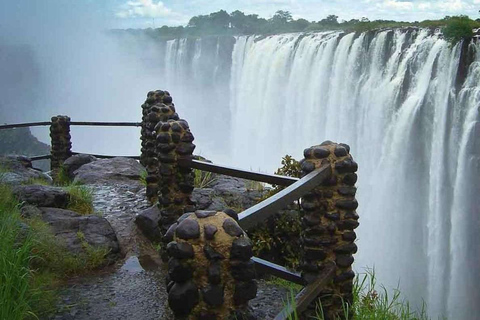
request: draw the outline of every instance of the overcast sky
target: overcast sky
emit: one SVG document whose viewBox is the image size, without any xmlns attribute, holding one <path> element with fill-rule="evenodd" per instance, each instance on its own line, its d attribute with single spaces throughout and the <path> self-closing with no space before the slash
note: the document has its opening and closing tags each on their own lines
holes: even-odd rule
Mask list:
<svg viewBox="0 0 480 320">
<path fill-rule="evenodd" d="M 155 0 L 0 0 L 0 19 L 4 13 L 4 18 L 13 20 L 17 24 L 33 15 L 51 19 L 68 12 L 65 16 L 72 16 L 72 12 L 83 20 L 93 17 L 95 21 L 101 20 L 105 26 L 116 28 L 137 28 L 185 25 L 192 16 L 211 13 L 223 9 L 229 12 L 240 10 L 246 13 L 255 13 L 265 18 L 269 18 L 278 10 L 287 10 L 291 12 L 294 18 L 304 18 L 308 20 L 320 20 L 330 14 L 338 15 L 342 19 L 348 20 L 354 18 L 385 19 L 410 21 L 441 18 L 447 15 L 454 15 L 465 14 L 475 19 L 479 18 L 480 0 L 308 0 L 165 0 L 161 1 Z M 2 18 L 0 24 L 2 27 Z"/>
</svg>

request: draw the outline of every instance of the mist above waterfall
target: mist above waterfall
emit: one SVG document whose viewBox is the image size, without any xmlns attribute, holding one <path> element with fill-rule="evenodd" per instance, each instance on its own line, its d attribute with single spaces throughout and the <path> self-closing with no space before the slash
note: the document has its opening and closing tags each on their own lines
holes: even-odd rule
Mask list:
<svg viewBox="0 0 480 320">
<path fill-rule="evenodd" d="M 95 2 L 83 3 L 75 1 L 47 0 L 37 1 L 19 0 L 0 4 L 0 96 L 0 110 L 1 122 L 48 121 L 52 115 L 62 114 L 70 116 L 73 121 L 140 121 L 141 117 L 140 105 L 145 99 L 147 91 L 162 87 L 157 66 L 153 64 L 148 65 L 139 55 L 135 59 L 112 37 L 101 11 L 101 5 Z M 139 130 L 135 128 L 97 128 L 73 127 L 72 132 L 73 150 L 78 151 L 105 154 L 139 155 Z M 48 128 L 38 128 L 33 131 L 45 142 L 49 143 Z"/>
</svg>

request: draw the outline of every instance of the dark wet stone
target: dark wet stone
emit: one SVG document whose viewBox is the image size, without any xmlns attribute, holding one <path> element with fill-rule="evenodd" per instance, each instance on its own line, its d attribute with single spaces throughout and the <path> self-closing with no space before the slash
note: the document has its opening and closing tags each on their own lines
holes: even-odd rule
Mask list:
<svg viewBox="0 0 480 320">
<path fill-rule="evenodd" d="M 344 218 L 347 219 L 358 220 L 359 218 L 358 214 L 354 211 L 350 211 L 345 213 Z"/>
<path fill-rule="evenodd" d="M 209 266 L 208 269 L 208 279 L 209 283 L 213 284 L 217 284 L 221 282 L 221 266 L 220 262 L 216 261 L 211 261 Z"/>
<path fill-rule="evenodd" d="M 304 161 L 303 163 L 302 161 L 301 168 L 304 172 L 308 173 L 314 170 L 315 170 L 315 166 L 312 162 L 306 161 Z"/>
<path fill-rule="evenodd" d="M 222 254 L 218 252 L 210 246 L 209 245 L 205 245 L 203 249 L 204 253 L 208 260 L 221 260 L 226 258 L 222 255 Z"/>
<path fill-rule="evenodd" d="M 343 183 L 347 184 L 345 185 L 354 186 L 357 181 L 358 176 L 354 173 L 350 173 L 352 174 L 346 174 L 343 179 Z"/>
<path fill-rule="evenodd" d="M 338 157 L 342 157 L 347 155 L 348 153 L 346 149 L 342 146 L 337 146 L 334 151 L 334 154 Z"/>
<path fill-rule="evenodd" d="M 344 221 L 339 221 L 337 222 L 337 226 L 339 230 L 353 230 L 359 226 L 359 222 L 354 220 L 342 220 Z"/>
<path fill-rule="evenodd" d="M 180 143 L 177 147 L 176 152 L 180 155 L 191 155 L 193 152 L 196 146 L 194 144 L 190 143 Z"/>
<path fill-rule="evenodd" d="M 334 212 L 332 213 L 326 213 L 325 216 L 327 219 L 334 221 L 338 221 L 340 218 L 340 214 L 338 212 Z"/>
<path fill-rule="evenodd" d="M 198 320 L 216 320 L 218 319 L 216 314 L 211 312 L 205 311 L 201 311 L 198 317 Z"/>
<path fill-rule="evenodd" d="M 301 270 L 302 270 L 306 272 L 317 273 L 319 270 L 319 268 L 317 264 L 316 263 L 304 262 L 303 262 L 301 266 Z"/>
<path fill-rule="evenodd" d="M 171 225 L 163 237 L 162 241 L 166 243 L 173 241 L 175 232 L 178 225 L 178 223 L 176 223 Z"/>
<path fill-rule="evenodd" d="M 334 249 L 335 254 L 336 253 L 343 254 L 352 254 L 356 253 L 358 249 L 355 243 L 347 243 L 349 244 L 342 245 Z"/>
<path fill-rule="evenodd" d="M 178 218 L 177 222 L 179 223 L 192 216 L 193 214 L 193 212 L 188 212 L 183 214 Z"/>
<path fill-rule="evenodd" d="M 188 132 L 185 132 L 181 138 L 181 142 L 183 142 L 190 143 L 194 141 L 194 137 L 192 133 Z"/>
<path fill-rule="evenodd" d="M 181 139 L 181 135 L 179 133 L 173 132 L 171 134 L 172 141 L 175 143 L 179 143 Z"/>
<path fill-rule="evenodd" d="M 200 219 L 202 218 L 206 218 L 212 216 L 214 216 L 216 213 L 216 211 L 201 210 L 197 210 L 196 212 L 195 210 L 195 215 Z"/>
<path fill-rule="evenodd" d="M 245 261 L 247 261 L 253 256 L 252 245 L 251 241 L 247 238 L 240 238 L 233 241 L 230 253 L 230 259 L 237 259 Z"/>
<path fill-rule="evenodd" d="M 337 183 L 338 181 L 336 176 L 334 175 L 333 175 L 328 179 L 324 180 L 321 185 L 324 186 L 333 186 L 337 185 Z"/>
<path fill-rule="evenodd" d="M 165 132 L 169 130 L 170 128 L 170 124 L 168 123 L 162 123 L 160 127 L 160 130 Z"/>
<path fill-rule="evenodd" d="M 168 273 L 171 280 L 178 283 L 182 283 L 185 282 L 193 277 L 193 270 L 188 264 L 184 263 L 183 263 L 179 260 L 175 258 L 170 258 L 168 262 Z"/>
<path fill-rule="evenodd" d="M 330 151 L 326 148 L 316 147 L 313 150 L 313 157 L 317 159 L 321 159 L 326 158 L 330 155 Z"/>
<path fill-rule="evenodd" d="M 255 270 L 255 263 L 251 260 L 244 262 L 246 261 L 241 261 L 235 260 L 237 261 L 230 261 L 231 267 L 231 273 L 234 279 L 242 281 L 249 281 L 247 280 L 255 279 L 256 275 Z"/>
<path fill-rule="evenodd" d="M 305 255 L 306 259 L 311 260 L 323 260 L 326 258 L 326 254 L 324 250 L 316 248 L 305 248 Z"/>
<path fill-rule="evenodd" d="M 319 145 L 324 146 L 329 146 L 335 143 L 329 140 L 327 140 L 323 142 Z"/>
<path fill-rule="evenodd" d="M 168 104 L 172 103 L 173 100 L 172 97 L 167 95 L 168 96 L 164 96 L 163 99 L 163 103 Z"/>
<path fill-rule="evenodd" d="M 179 223 L 179 224 L 176 230 L 176 236 L 180 238 L 185 240 L 192 239 L 196 239 L 200 237 L 200 227 L 197 221 L 192 219 L 186 219 Z"/>
<path fill-rule="evenodd" d="M 358 202 L 354 199 L 352 200 L 337 200 L 335 204 L 337 208 L 349 210 L 353 210 L 357 209 L 358 205 Z"/>
<path fill-rule="evenodd" d="M 255 281 L 250 281 L 246 282 L 237 282 L 235 286 L 234 299 L 235 304 L 238 305 L 245 304 L 250 300 L 256 297 L 257 291 L 257 285 Z"/>
<path fill-rule="evenodd" d="M 223 304 L 224 300 L 224 290 L 223 286 L 217 285 L 208 285 L 206 288 L 202 289 L 202 295 L 203 299 L 208 305 L 213 306 L 219 306 Z"/>
<path fill-rule="evenodd" d="M 306 148 L 303 153 L 305 158 L 310 158 L 312 153 L 312 148 Z"/>
<path fill-rule="evenodd" d="M 353 278 L 355 277 L 355 273 L 351 270 L 350 270 L 334 277 L 334 283 L 344 282 L 343 281 L 354 279 Z"/>
<path fill-rule="evenodd" d="M 303 217 L 302 222 L 307 226 L 312 226 L 319 225 L 321 222 L 321 220 L 319 216 L 312 214 L 307 214 Z"/>
<path fill-rule="evenodd" d="M 346 159 L 335 163 L 335 169 L 340 173 L 353 173 L 357 171 L 358 169 L 358 164 L 354 161 L 351 159 Z"/>
<path fill-rule="evenodd" d="M 189 314 L 194 307 L 198 304 L 199 298 L 199 293 L 197 288 L 193 282 L 190 281 L 182 284 L 177 283 L 171 288 L 168 297 L 168 303 L 170 307 L 176 316 L 184 316 Z"/>
<path fill-rule="evenodd" d="M 339 187 L 337 190 L 340 195 L 347 196 L 355 196 L 356 192 L 357 189 L 354 187 Z"/>
<path fill-rule="evenodd" d="M 343 254 L 341 255 L 337 255 L 336 260 L 337 267 L 338 266 L 344 268 L 348 267 L 353 264 L 354 260 L 353 256 L 348 254 Z"/>
<path fill-rule="evenodd" d="M 171 142 L 172 140 L 171 138 L 170 140 L 170 135 L 166 132 L 160 132 L 157 136 L 157 142 L 160 143 L 165 143 L 167 144 Z"/>
<path fill-rule="evenodd" d="M 243 231 L 239 225 L 232 219 L 226 219 L 223 224 L 223 228 L 227 234 L 228 234 L 233 237 L 237 237 L 243 234 Z"/>
<path fill-rule="evenodd" d="M 326 227 L 321 225 L 317 225 L 305 229 L 305 231 L 304 231 L 306 236 L 312 236 L 325 234 L 327 231 Z"/>
<path fill-rule="evenodd" d="M 176 282 L 170 281 L 169 281 L 167 285 L 167 293 L 170 292 L 171 289 L 175 283 Z"/>
<path fill-rule="evenodd" d="M 175 149 L 175 144 L 169 142 L 165 143 L 159 142 L 157 143 L 156 148 L 157 152 L 164 153 L 168 153 Z M 159 135 L 157 137 L 157 141 L 158 141 L 158 137 L 162 137 Z"/>
<path fill-rule="evenodd" d="M 327 236 L 325 237 L 314 237 L 304 238 L 303 240 L 306 246 L 330 246 L 337 243 L 337 240 L 334 238 Z"/>
<path fill-rule="evenodd" d="M 312 211 L 316 209 L 317 207 L 317 203 L 314 201 L 310 201 L 302 200 L 301 203 L 302 208 L 307 211 Z"/>
<path fill-rule="evenodd" d="M 171 130 L 174 132 L 182 132 L 182 127 L 177 123 L 172 123 L 171 126 Z"/>
<path fill-rule="evenodd" d="M 350 151 L 350 146 L 349 145 L 344 143 L 340 143 L 339 145 L 343 147 L 347 150 L 348 154 Z"/>
<path fill-rule="evenodd" d="M 348 232 L 344 232 L 343 236 L 342 234 L 342 239 L 348 241 L 354 241 L 356 238 L 356 233 L 352 231 L 346 231 Z"/>
<path fill-rule="evenodd" d="M 225 209 L 224 212 L 225 213 L 230 217 L 234 219 L 234 220 L 238 222 L 238 215 L 233 209 L 227 208 L 229 209 Z"/>
<path fill-rule="evenodd" d="M 217 231 L 217 227 L 213 225 L 205 225 L 204 228 L 205 239 L 209 240 L 213 240 Z"/>
<path fill-rule="evenodd" d="M 172 257 L 174 257 L 180 259 L 190 259 L 194 257 L 194 252 L 193 247 L 189 243 L 183 242 L 178 243 L 176 242 L 170 242 L 167 246 L 167 253 Z"/>
<path fill-rule="evenodd" d="M 313 272 L 306 272 L 302 273 L 302 278 L 308 283 L 313 283 L 318 278 L 318 274 Z"/>
</svg>

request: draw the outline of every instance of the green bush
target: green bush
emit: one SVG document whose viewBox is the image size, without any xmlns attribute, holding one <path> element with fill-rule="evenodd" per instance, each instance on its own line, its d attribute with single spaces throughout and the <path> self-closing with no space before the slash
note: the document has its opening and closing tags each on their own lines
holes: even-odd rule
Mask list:
<svg viewBox="0 0 480 320">
<path fill-rule="evenodd" d="M 447 21 L 446 25 L 442 30 L 444 37 L 448 41 L 453 45 L 464 39 L 468 39 L 472 38 L 473 34 L 473 30 L 472 30 L 474 22 L 466 16 L 457 16 L 451 18 Z"/>
</svg>

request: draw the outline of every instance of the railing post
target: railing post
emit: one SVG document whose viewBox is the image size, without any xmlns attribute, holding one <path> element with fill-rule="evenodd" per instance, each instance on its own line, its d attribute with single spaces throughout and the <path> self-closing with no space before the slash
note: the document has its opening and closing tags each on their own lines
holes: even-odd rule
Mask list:
<svg viewBox="0 0 480 320">
<path fill-rule="evenodd" d="M 157 146 L 156 151 L 158 158 L 160 181 L 159 204 L 161 217 L 159 222 L 162 233 L 166 232 L 171 225 L 185 212 L 191 212 L 195 210 L 194 203 L 191 199 L 191 195 L 194 188 L 194 178 L 193 169 L 186 167 L 181 167 L 177 161 L 184 159 L 191 160 L 193 151 L 196 147 L 193 143 L 194 137 L 189 128 L 188 123 L 184 120 L 169 120 L 165 122 L 161 121 L 156 125 L 157 139 Z"/>
<path fill-rule="evenodd" d="M 57 171 L 63 165 L 64 161 L 72 155 L 71 147 L 72 147 L 70 131 L 70 117 L 58 115 L 51 118 L 50 134 L 51 140 L 51 171 Z"/>
<path fill-rule="evenodd" d="M 305 175 L 327 163 L 331 164 L 332 172 L 331 178 L 301 198 L 301 204 L 304 211 L 302 219 L 302 236 L 303 256 L 301 265 L 302 275 L 307 282 L 311 283 L 320 275 L 327 264 L 336 263 L 335 276 L 331 282 L 319 295 L 315 301 L 304 314 L 305 319 L 315 314 L 315 310 L 320 305 L 323 311 L 325 320 L 352 318 L 351 306 L 353 302 L 353 283 L 354 273 L 351 266 L 354 260 L 353 255 L 358 250 L 355 243 L 356 235 L 354 230 L 359 225 L 356 210 L 358 204 L 355 198 L 356 189 L 354 185 L 357 179 L 356 171 L 358 167 L 349 153 L 349 146 L 326 141 L 320 145 L 305 149 L 304 154 L 305 158 L 301 165 L 304 176 Z M 349 315 L 345 314 L 345 310 L 350 310 Z"/>
<path fill-rule="evenodd" d="M 237 214 L 211 211 L 197 211 L 182 215 L 177 222 L 170 227 L 164 238 L 169 242 L 166 249 L 169 256 L 167 281 L 168 303 L 175 315 L 175 319 L 252 319 L 248 305 L 249 300 L 255 298 L 257 291 L 257 285 L 255 281 L 255 267 L 252 258 L 252 244 L 245 233 L 235 220 Z"/>
<path fill-rule="evenodd" d="M 176 114 L 174 105 L 172 102 L 172 98 L 167 91 L 158 90 L 148 92 L 146 101 L 142 106 L 141 147 L 141 154 L 140 163 L 145 167 L 147 172 L 146 183 L 146 194 L 147 198 L 152 205 L 158 202 L 159 172 L 158 155 L 156 151 L 156 133 L 155 128 L 159 121 L 168 121 L 169 119 L 178 120 L 178 115 Z"/>
</svg>

